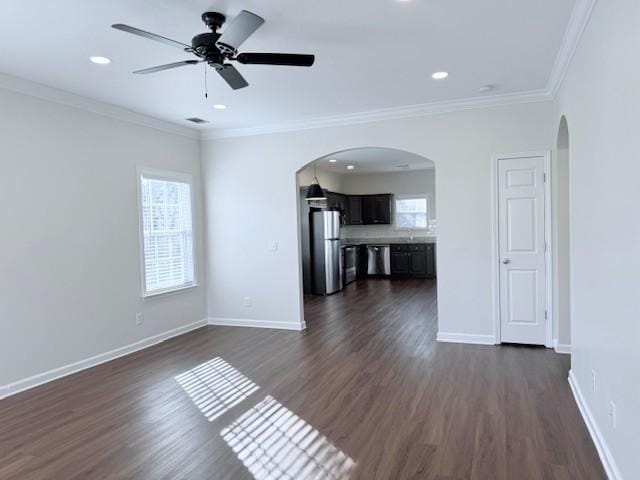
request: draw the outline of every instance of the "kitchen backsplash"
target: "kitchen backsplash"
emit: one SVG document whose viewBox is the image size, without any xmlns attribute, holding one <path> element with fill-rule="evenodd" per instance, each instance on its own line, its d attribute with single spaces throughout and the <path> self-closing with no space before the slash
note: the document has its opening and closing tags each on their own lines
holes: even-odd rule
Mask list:
<svg viewBox="0 0 640 480">
<path fill-rule="evenodd" d="M 408 230 L 397 230 L 394 225 L 345 225 L 341 227 L 341 237 L 346 239 L 351 238 L 389 238 L 408 237 L 413 233 L 413 237 L 431 236 L 437 236 L 437 220 L 430 220 L 427 230 L 415 230 L 412 232 Z"/>
</svg>

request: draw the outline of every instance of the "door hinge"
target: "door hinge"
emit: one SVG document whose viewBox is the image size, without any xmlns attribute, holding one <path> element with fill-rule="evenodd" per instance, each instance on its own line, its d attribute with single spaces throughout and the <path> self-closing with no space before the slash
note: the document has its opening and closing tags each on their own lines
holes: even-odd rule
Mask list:
<svg viewBox="0 0 640 480">
<path fill-rule="evenodd" d="M 548 313 L 546 309 L 544 312 L 544 319 L 547 320 L 548 318 Z"/>
<path fill-rule="evenodd" d="M 544 250 L 546 253 L 548 246 L 547 248 L 547 243 L 545 240 L 544 245 Z"/>
<path fill-rule="evenodd" d="M 543 173 L 543 182 L 546 183 L 547 179 L 547 174 L 545 173 Z"/>
</svg>

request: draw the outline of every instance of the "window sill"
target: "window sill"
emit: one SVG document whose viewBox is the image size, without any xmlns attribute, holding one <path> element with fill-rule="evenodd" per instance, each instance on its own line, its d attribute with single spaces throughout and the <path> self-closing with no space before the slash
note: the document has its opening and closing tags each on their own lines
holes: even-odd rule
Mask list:
<svg viewBox="0 0 640 480">
<path fill-rule="evenodd" d="M 166 289 L 142 294 L 142 299 L 145 300 L 163 296 L 174 294 L 182 292 L 186 290 L 192 289 L 201 286 L 197 283 L 187 285 L 168 289 Z"/>
</svg>

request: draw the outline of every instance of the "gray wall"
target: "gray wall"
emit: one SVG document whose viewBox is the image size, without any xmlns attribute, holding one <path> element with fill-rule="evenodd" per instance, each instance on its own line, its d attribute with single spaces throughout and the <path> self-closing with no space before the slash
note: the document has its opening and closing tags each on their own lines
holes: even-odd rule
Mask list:
<svg viewBox="0 0 640 480">
<path fill-rule="evenodd" d="M 199 141 L 120 121 L 85 111 L 0 89 L 0 217 L 3 223 L 0 244 L 0 393 L 4 385 L 88 358 L 203 319 L 206 315 L 204 244 Z M 195 206 L 198 278 L 202 286 L 179 293 L 141 301 L 140 260 L 137 197 L 137 165 L 191 173 L 195 179 Z M 143 312 L 144 324 L 138 327 L 134 321 L 137 312 Z"/>
<path fill-rule="evenodd" d="M 442 333 L 466 335 L 475 340 L 494 341 L 494 310 L 492 289 L 491 196 L 491 156 L 500 153 L 553 149 L 552 126 L 553 104 L 549 102 L 535 103 L 329 128 L 284 133 L 209 140 L 203 142 L 203 163 L 207 197 L 209 316 L 248 322 L 302 328 L 301 270 L 299 264 L 298 196 L 296 172 L 312 161 L 343 150 L 360 147 L 384 147 L 410 151 L 435 162 L 438 233 L 438 258 L 439 328 Z M 243 300 L 248 295 L 252 300 L 252 307 L 244 307 Z M 277 252 L 269 248 L 275 241 L 278 245 Z M 250 222 L 237 219 L 252 218 Z"/>
<path fill-rule="evenodd" d="M 570 164 L 570 244 L 572 379 L 582 398 L 607 453 L 606 462 L 613 478 L 638 479 L 640 468 L 638 448 L 640 385 L 640 280 L 640 216 L 637 211 L 640 204 L 640 175 L 638 121 L 640 109 L 640 63 L 637 58 L 640 47 L 640 2 L 634 0 L 602 1 L 597 2 L 558 96 L 553 136 L 554 143 L 562 115 L 568 120 Z M 616 405 L 617 423 L 614 428 L 610 414 L 611 402 Z M 596 390 L 592 386 L 592 373 L 596 374 Z"/>
</svg>

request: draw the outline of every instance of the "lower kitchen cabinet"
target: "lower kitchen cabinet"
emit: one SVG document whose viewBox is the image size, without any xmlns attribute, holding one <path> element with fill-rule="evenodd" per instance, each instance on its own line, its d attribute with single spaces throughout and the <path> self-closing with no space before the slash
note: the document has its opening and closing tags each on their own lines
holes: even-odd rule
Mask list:
<svg viewBox="0 0 640 480">
<path fill-rule="evenodd" d="M 394 251 L 394 247 L 392 244 L 391 249 L 390 257 L 391 263 L 391 275 L 399 276 L 402 275 L 409 275 L 410 269 L 410 257 L 408 251 L 402 251 L 398 250 Z"/>
<path fill-rule="evenodd" d="M 367 245 L 359 245 L 356 256 L 356 278 L 359 279 L 365 278 L 367 275 Z"/>
<path fill-rule="evenodd" d="M 426 276 L 429 278 L 436 278 L 436 244 L 426 244 Z"/>
<path fill-rule="evenodd" d="M 418 278 L 431 278 L 435 277 L 435 244 L 391 244 L 391 275 Z"/>
</svg>

